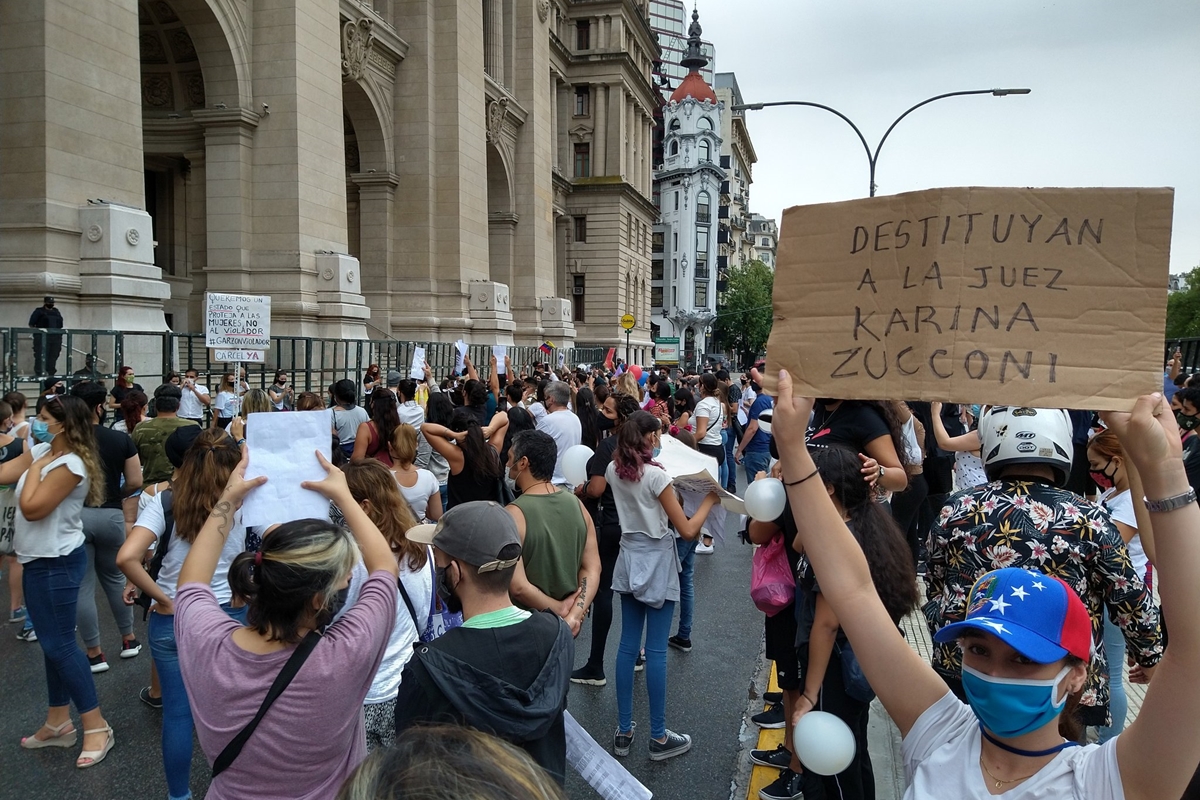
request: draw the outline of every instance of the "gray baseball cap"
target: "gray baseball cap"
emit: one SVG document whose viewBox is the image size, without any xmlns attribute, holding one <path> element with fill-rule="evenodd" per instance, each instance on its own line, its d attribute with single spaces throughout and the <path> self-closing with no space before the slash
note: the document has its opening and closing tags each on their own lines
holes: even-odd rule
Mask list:
<svg viewBox="0 0 1200 800">
<path fill-rule="evenodd" d="M 507 569 L 515 566 L 520 556 L 502 560 L 499 555 L 507 547 L 514 544 L 520 547 L 521 541 L 514 521 L 500 504 L 490 501 L 476 501 L 460 504 L 447 511 L 436 524 L 417 525 L 405 533 L 407 541 L 435 546 L 451 557 L 476 567 L 479 573 Z"/>
<path fill-rule="evenodd" d="M 386 381 L 388 388 L 398 387 L 402 379 L 401 374 L 395 370 L 391 370 L 387 372 Z"/>
</svg>

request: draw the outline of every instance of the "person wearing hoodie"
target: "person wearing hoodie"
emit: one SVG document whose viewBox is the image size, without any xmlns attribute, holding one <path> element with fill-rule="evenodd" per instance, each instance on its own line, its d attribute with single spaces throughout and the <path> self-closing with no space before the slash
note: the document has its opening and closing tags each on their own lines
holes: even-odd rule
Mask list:
<svg viewBox="0 0 1200 800">
<path fill-rule="evenodd" d="M 450 508 L 436 525 L 420 525 L 406 532 L 407 541 L 433 546 L 437 593 L 451 610 L 461 609 L 465 622 L 433 641 L 420 644 L 403 672 L 396 708 L 396 734 L 423 723 L 465 725 L 496 736 L 524 749 L 560 786 L 565 780 L 566 758 L 564 714 L 574 657 L 574 639 L 566 623 L 551 611 L 531 613 L 513 605 L 508 592 L 521 553 L 521 540 L 514 520 L 501 505 L 490 501 L 473 501 Z"/>
</svg>

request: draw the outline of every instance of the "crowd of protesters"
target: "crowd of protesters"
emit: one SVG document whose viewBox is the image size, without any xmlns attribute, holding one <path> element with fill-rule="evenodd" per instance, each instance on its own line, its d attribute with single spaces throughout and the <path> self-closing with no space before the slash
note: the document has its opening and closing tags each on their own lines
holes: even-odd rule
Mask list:
<svg viewBox="0 0 1200 800">
<path fill-rule="evenodd" d="M 97 619 L 97 585 L 116 623 L 123 660 L 140 655 L 133 605 L 143 608 L 152 667 L 139 699 L 162 711 L 162 762 L 170 799 L 190 798 L 193 731 L 213 771 L 208 798 L 384 798 L 454 766 L 470 773 L 458 796 L 558 798 L 567 772 L 564 713 L 570 686 L 606 687 L 605 652 L 617 594 L 622 622 L 614 678 L 617 712 L 610 750 L 627 758 L 637 740 L 633 674 L 644 670 L 649 713 L 646 754 L 656 762 L 688 753 L 693 737 L 667 728 L 667 648 L 692 651 L 696 557 L 714 554 L 716 493 L 682 492 L 657 459 L 667 438 L 713 460 L 716 483 L 727 492 L 770 476 L 784 481 L 789 502 L 777 520 L 747 520 L 741 534 L 793 578 L 792 602 L 766 611 L 764 633 L 781 695 L 753 722 L 789 733 L 782 746 L 750 753 L 753 763 L 779 770 L 760 798 L 874 798 L 874 777 L 866 739 L 871 699 L 878 697 L 903 734 L 909 797 L 1180 797 L 1200 760 L 1199 695 L 1190 680 L 1200 661 L 1196 487 L 1200 473 L 1200 390 L 1182 381 L 1125 413 L 792 397 L 789 375 L 780 372 L 777 401 L 763 391 L 762 363 L 739 375 L 713 365 L 696 373 L 628 366 L 521 367 L 493 356 L 485 377 L 467 357 L 459 374 L 411 378 L 376 364 L 319 392 L 299 392 L 282 369 L 266 389 L 251 389 L 239 369 L 209 376 L 215 393 L 195 370 L 169 375 L 149 394 L 123 366 L 111 391 L 96 380 L 56 381 L 32 403 L 16 392 L 0 401 L 0 484 L 15 511 L 9 564 L 10 621 L 44 652 L 48 705 L 43 726 L 20 742 L 27 749 L 83 746 L 75 765 L 86 769 L 105 761 L 118 736 L 98 705 L 94 676 L 109 669 Z M 329 499 L 330 516 L 259 527 L 243 525 L 240 504 L 271 476 L 247 479 L 246 432 L 256 413 L 331 410 L 325 477 L 303 485 Z M 858 744 L 851 766 L 831 777 L 806 772 L 791 743 L 795 724 L 813 709 L 845 720 Z M 900 621 L 920 608 L 935 642 L 932 663 L 924 663 L 899 633 Z M 1128 727 L 1122 668 L 1128 658 L 1131 680 L 1150 684 L 1137 722 Z M 582 443 L 592 452 L 583 483 L 572 483 L 567 455 Z M 573 639 L 591 618 L 590 652 L 577 660 Z"/>
</svg>

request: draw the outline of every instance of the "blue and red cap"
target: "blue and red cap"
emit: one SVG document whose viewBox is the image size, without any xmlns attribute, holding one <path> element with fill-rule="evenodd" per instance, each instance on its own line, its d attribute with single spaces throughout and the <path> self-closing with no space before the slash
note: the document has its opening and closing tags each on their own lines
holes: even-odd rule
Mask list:
<svg viewBox="0 0 1200 800">
<path fill-rule="evenodd" d="M 1089 612 L 1074 590 L 1059 578 L 1046 575 L 1034 569 L 1006 568 L 986 573 L 977 580 L 970 592 L 966 620 L 945 626 L 933 638 L 940 643 L 949 643 L 961 637 L 966 630 L 978 630 L 995 636 L 1035 663 L 1053 663 L 1070 654 L 1086 661 L 1090 659 L 1092 644 L 1092 626 Z"/>
</svg>

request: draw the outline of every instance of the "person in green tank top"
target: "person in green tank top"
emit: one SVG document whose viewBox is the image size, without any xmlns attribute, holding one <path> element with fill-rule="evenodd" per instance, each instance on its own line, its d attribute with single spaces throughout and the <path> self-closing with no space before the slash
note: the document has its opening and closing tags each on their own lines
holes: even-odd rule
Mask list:
<svg viewBox="0 0 1200 800">
<path fill-rule="evenodd" d="M 516 604 L 533 611 L 550 609 L 568 623 L 573 635 L 578 635 L 583 620 L 594 597 L 600 572 L 600 561 L 595 529 L 590 515 L 576 495 L 551 483 L 558 455 L 556 442 L 549 434 L 539 431 L 525 431 L 515 436 L 510 448 L 507 469 L 519 492 L 519 497 L 506 508 L 514 520 L 522 540 L 522 553 L 509 591 Z"/>
</svg>

